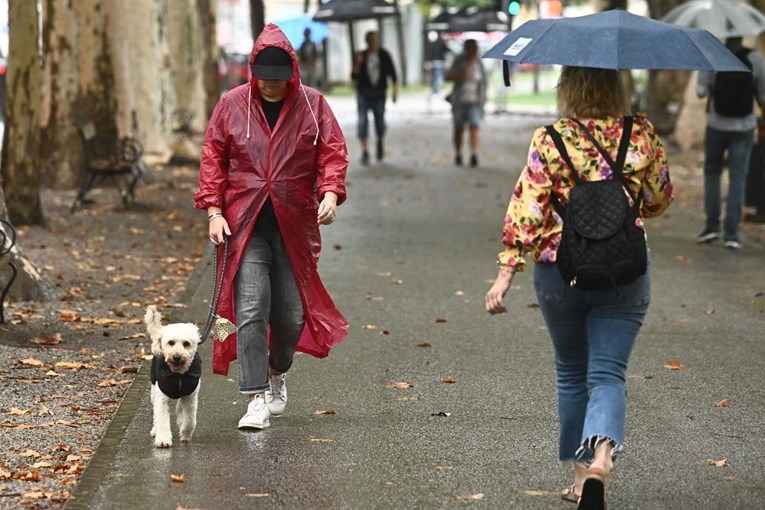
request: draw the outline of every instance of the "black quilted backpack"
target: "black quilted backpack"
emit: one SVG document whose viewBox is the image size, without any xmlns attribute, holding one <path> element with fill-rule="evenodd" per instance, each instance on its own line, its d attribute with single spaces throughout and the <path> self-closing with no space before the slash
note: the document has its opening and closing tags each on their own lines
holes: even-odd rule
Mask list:
<svg viewBox="0 0 765 510">
<path fill-rule="evenodd" d="M 612 172 L 612 179 L 593 181 L 582 180 L 572 163 L 560 135 L 551 125 L 546 128 L 561 156 L 570 169 L 574 180 L 568 203 L 564 206 L 554 197 L 552 203 L 563 220 L 563 228 L 561 242 L 557 252 L 557 265 L 565 282 L 574 287 L 586 290 L 600 290 L 622 286 L 632 282 L 645 273 L 647 268 L 647 249 L 644 232 L 635 222 L 639 218 L 642 192 L 633 197 L 623 179 L 622 172 L 631 135 L 633 117 L 625 117 L 623 132 L 615 162 L 580 121 L 576 121 L 609 165 Z M 633 206 L 629 204 L 625 190 L 633 200 Z"/>
</svg>

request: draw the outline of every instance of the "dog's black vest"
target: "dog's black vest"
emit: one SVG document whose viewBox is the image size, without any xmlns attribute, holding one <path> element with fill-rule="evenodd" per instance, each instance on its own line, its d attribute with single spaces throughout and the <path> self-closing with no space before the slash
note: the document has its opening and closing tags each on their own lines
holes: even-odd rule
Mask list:
<svg viewBox="0 0 765 510">
<path fill-rule="evenodd" d="M 154 356 L 151 368 L 151 380 L 152 384 L 157 383 L 163 394 L 172 399 L 178 399 L 192 394 L 198 386 L 201 375 L 202 360 L 199 354 L 196 352 L 189 369 L 184 373 L 174 373 L 166 362 L 163 357 Z"/>
</svg>

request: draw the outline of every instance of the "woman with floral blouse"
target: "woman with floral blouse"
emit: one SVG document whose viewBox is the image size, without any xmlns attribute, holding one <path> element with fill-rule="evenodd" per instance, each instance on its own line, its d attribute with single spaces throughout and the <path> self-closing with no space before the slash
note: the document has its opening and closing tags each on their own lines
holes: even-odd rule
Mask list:
<svg viewBox="0 0 765 510">
<path fill-rule="evenodd" d="M 623 449 L 626 405 L 625 378 L 628 360 L 649 305 L 650 297 L 650 264 L 645 274 L 633 282 L 614 289 L 587 291 L 573 287 L 564 281 L 556 266 L 556 252 L 561 240 L 562 222 L 553 205 L 556 200 L 566 205 L 573 181 L 571 170 L 563 161 L 543 126 L 534 132 L 526 164 L 517 183 L 506 213 L 502 238 L 505 249 L 499 256 L 499 274 L 485 297 L 486 310 L 492 314 L 507 312 L 504 299 L 515 273 L 525 268 L 524 254 L 529 253 L 534 263 L 534 287 L 555 351 L 558 410 L 560 424 L 559 461 L 573 461 L 574 485 L 563 492 L 564 499 L 577 502 L 580 509 L 605 508 L 605 486 L 615 455 Z M 562 117 L 552 125 L 560 133 L 572 162 L 583 180 L 611 179 L 610 166 L 574 120 L 580 120 L 608 153 L 615 158 L 629 105 L 617 71 L 564 66 L 558 83 L 557 102 Z M 642 196 L 641 213 L 644 219 L 664 214 L 673 197 L 665 150 L 651 123 L 642 115 L 636 115 L 633 121 L 623 176 L 632 196 Z"/>
</svg>

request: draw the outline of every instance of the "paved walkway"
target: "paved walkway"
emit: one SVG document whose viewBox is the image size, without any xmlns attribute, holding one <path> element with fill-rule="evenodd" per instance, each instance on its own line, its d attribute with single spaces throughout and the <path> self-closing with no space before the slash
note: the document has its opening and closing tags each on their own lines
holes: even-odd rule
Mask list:
<svg viewBox="0 0 765 510">
<path fill-rule="evenodd" d="M 574 509 L 557 494 L 569 480 L 569 470 L 557 463 L 557 430 L 552 352 L 533 293 L 530 272 L 519 276 L 507 299 L 511 313 L 491 318 L 483 310 L 483 296 L 496 272 L 494 263 L 504 209 L 524 160 L 533 128 L 549 120 L 543 115 L 489 115 L 482 131 L 481 168 L 470 170 L 451 166 L 450 119 L 446 106 L 428 114 L 422 97 L 409 96 L 390 108 L 386 162 L 360 167 L 352 98 L 331 100 L 349 139 L 352 161 L 348 176 L 349 199 L 334 226 L 323 229 L 324 245 L 320 269 L 328 289 L 352 324 L 350 336 L 323 361 L 300 355 L 288 377 L 290 401 L 285 415 L 264 432 L 240 433 L 235 427 L 246 406 L 237 392 L 235 365 L 229 378 L 209 374 L 210 343 L 201 348 L 206 363 L 201 392 L 198 429 L 191 444 L 156 450 L 149 436 L 151 420 L 147 366 L 140 371 L 107 434 L 85 472 L 66 509 L 192 509 L 298 508 L 317 509 L 465 508 Z M 610 481 L 610 509 L 761 509 L 765 491 L 765 427 L 763 374 L 765 355 L 765 249 L 752 242 L 736 253 L 717 245 L 698 247 L 693 238 L 701 226 L 700 204 L 686 200 L 699 185 L 700 171 L 693 182 L 677 181 L 678 199 L 667 216 L 649 222 L 655 297 L 629 370 L 628 446 Z M 209 269 L 204 260 L 190 282 L 188 320 L 204 321 L 209 290 Z M 674 358 L 683 368 L 673 372 L 663 367 Z M 727 459 L 728 467 L 709 466 L 709 460 Z M 394 382 L 410 382 L 411 389 L 391 389 Z M 185 484 L 170 481 L 173 474 L 185 476 Z M 727 408 L 715 405 L 729 398 Z"/>
</svg>

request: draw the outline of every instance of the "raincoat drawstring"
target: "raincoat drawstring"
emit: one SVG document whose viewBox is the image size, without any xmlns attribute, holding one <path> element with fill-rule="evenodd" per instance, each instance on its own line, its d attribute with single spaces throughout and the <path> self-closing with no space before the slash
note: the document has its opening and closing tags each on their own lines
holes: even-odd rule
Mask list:
<svg viewBox="0 0 765 510">
<path fill-rule="evenodd" d="M 319 134 L 319 127 L 318 122 L 311 105 L 304 87 L 302 80 L 299 79 L 299 83 L 302 91 L 306 100 L 308 107 L 314 121 L 316 128 L 316 135 L 313 144 L 317 146 L 317 142 Z"/>
<path fill-rule="evenodd" d="M 247 112 L 248 110 L 247 117 L 247 125 L 246 136 L 248 140 L 250 137 L 250 126 L 251 104 L 251 90 L 252 84 L 250 83 L 248 87 L 248 105 Z"/>
</svg>

